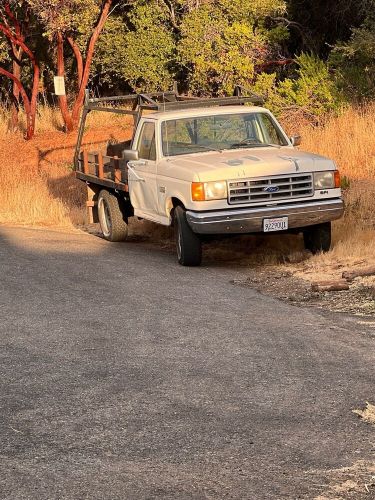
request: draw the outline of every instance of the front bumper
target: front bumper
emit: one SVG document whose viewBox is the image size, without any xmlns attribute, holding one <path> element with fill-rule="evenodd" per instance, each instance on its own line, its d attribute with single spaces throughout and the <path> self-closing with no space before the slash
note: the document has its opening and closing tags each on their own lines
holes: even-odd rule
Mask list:
<svg viewBox="0 0 375 500">
<path fill-rule="evenodd" d="M 344 208 L 343 201 L 339 198 L 328 200 L 320 200 L 312 202 L 286 204 L 269 207 L 238 208 L 234 209 L 199 212 L 188 210 L 186 213 L 187 221 L 194 232 L 200 234 L 234 234 L 263 232 L 263 219 L 288 216 L 288 225 L 289 229 L 293 229 L 300 228 L 334 220 L 342 216 Z"/>
</svg>

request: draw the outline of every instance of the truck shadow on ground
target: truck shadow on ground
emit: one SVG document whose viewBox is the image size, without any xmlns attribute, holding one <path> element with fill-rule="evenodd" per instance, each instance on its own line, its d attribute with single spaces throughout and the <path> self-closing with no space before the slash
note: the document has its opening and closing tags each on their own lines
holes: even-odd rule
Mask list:
<svg viewBox="0 0 375 500">
<path fill-rule="evenodd" d="M 304 250 L 302 237 L 298 235 L 283 234 L 273 235 L 243 235 L 227 237 L 213 237 L 203 242 L 203 260 L 202 265 L 211 267 L 216 266 L 224 267 L 274 265 L 305 260 L 307 256 Z M 122 244 L 138 244 L 160 254 L 169 254 L 175 258 L 176 251 L 175 247 L 174 228 L 162 226 L 151 222 L 134 218 L 130 221 L 129 238 Z M 98 237 L 103 238 L 99 224 L 84 226 L 82 229 Z"/>
</svg>

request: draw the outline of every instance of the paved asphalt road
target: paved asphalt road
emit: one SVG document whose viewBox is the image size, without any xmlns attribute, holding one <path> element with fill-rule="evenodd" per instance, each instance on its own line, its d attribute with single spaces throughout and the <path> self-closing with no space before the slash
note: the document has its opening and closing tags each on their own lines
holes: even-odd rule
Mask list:
<svg viewBox="0 0 375 500">
<path fill-rule="evenodd" d="M 287 305 L 230 282 L 244 271 L 210 263 L 198 269 L 181 268 L 171 253 L 142 242 L 111 244 L 89 234 L 0 227 L 0 386 L 0 499 L 223 499 L 277 499 L 312 498 L 324 488 L 327 469 L 351 465 L 358 460 L 373 457 L 373 430 L 351 412 L 374 398 L 374 338 L 368 325 Z"/>
</svg>

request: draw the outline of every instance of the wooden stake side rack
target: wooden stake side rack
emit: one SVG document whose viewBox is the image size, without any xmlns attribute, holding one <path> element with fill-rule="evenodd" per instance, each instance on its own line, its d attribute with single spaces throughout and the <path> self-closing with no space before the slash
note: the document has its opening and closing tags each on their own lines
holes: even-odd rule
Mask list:
<svg viewBox="0 0 375 500">
<path fill-rule="evenodd" d="M 121 158 L 104 155 L 100 152 L 89 152 L 84 150 L 79 153 L 76 174 L 77 178 L 89 184 L 96 184 L 119 191 L 128 192 L 128 178 L 127 161 Z"/>
</svg>

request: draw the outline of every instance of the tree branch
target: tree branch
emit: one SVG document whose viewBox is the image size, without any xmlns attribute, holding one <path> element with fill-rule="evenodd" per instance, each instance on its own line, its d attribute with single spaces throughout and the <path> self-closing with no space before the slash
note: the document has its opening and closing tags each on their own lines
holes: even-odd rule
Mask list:
<svg viewBox="0 0 375 500">
<path fill-rule="evenodd" d="M 0 24 L 0 31 L 4 33 L 4 35 L 16 45 L 17 45 L 23 49 L 23 50 L 33 62 L 37 62 L 34 54 L 33 53 L 27 46 L 24 42 L 21 35 L 21 37 L 16 36 L 11 32 L 9 28 L 8 28 L 2 24 Z"/>
<path fill-rule="evenodd" d="M 25 62 L 21 60 L 22 54 L 23 52 L 21 47 L 18 47 L 18 50 L 17 48 L 14 44 L 7 39 L 8 42 L 10 46 L 8 53 L 9 56 L 12 61 L 16 63 L 20 66 L 24 66 Z"/>
<path fill-rule="evenodd" d="M 22 84 L 18 78 L 17 78 L 11 73 L 4 69 L 4 68 L 0 67 L 0 74 L 4 75 L 10 79 L 15 83 L 19 90 L 23 100 L 25 107 L 25 109 L 26 113 L 30 113 L 30 101 L 24 88 Z"/>
<path fill-rule="evenodd" d="M 78 46 L 74 40 L 71 36 L 67 36 L 67 40 L 71 47 L 75 56 L 77 63 L 78 88 L 79 89 L 81 85 L 83 73 L 83 58 L 80 50 Z"/>
<path fill-rule="evenodd" d="M 20 24 L 18 20 L 11 10 L 9 1 L 7 1 L 5 5 L 5 11 L 8 17 L 12 20 L 17 36 L 18 36 L 24 40 L 24 38 L 22 35 L 21 25 Z"/>
<path fill-rule="evenodd" d="M 301 24 L 295 21 L 292 21 L 284 17 L 270 17 L 271 20 L 277 22 L 285 24 L 287 28 L 291 27 L 296 29 L 298 32 L 304 44 L 305 42 L 307 47 L 312 48 L 313 46 L 313 42 L 311 36 L 311 34 L 307 28 Z"/>
<path fill-rule="evenodd" d="M 168 10 L 169 10 L 171 22 L 172 26 L 177 30 L 179 29 L 178 23 L 177 23 L 175 10 L 173 4 L 170 0 L 164 0 L 164 2 L 166 5 Z"/>
<path fill-rule="evenodd" d="M 73 109 L 72 114 L 73 121 L 75 124 L 78 120 L 80 111 L 83 103 L 85 90 L 89 77 L 91 65 L 93 57 L 96 42 L 101 32 L 108 17 L 113 0 L 105 0 L 103 7 L 96 25 L 94 29 L 88 44 L 83 72 L 80 87 Z"/>
<path fill-rule="evenodd" d="M 268 61 L 264 63 L 257 65 L 256 68 L 258 71 L 262 71 L 267 68 L 271 66 L 284 66 L 290 64 L 295 63 L 295 60 L 293 59 L 279 59 L 281 60 L 276 60 Z"/>
</svg>

